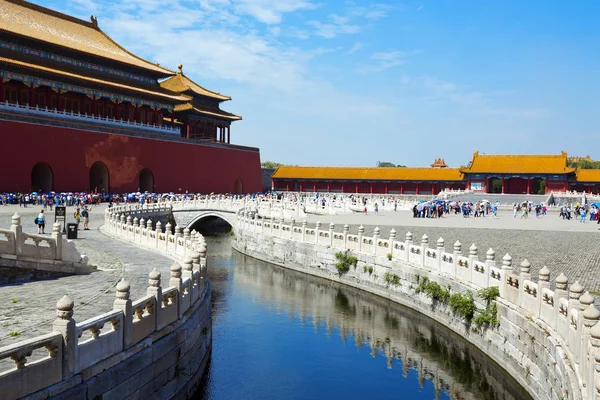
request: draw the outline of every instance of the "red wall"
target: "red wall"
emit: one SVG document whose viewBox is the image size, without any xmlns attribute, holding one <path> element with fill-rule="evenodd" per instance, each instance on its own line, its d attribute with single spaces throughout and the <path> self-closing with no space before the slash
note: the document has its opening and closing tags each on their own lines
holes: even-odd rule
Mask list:
<svg viewBox="0 0 600 400">
<path fill-rule="evenodd" d="M 206 193 L 213 192 L 217 193 L 234 192 L 236 178 L 242 179 L 244 193 L 261 191 L 260 154 L 256 152 L 183 143 L 147 139 L 6 121 L 0 121 L 3 149 L 0 159 L 0 191 L 29 191 L 31 184 L 31 172 L 34 165 L 40 161 L 47 162 L 53 171 L 54 182 L 53 191 L 90 191 L 90 168 L 95 161 L 105 162 L 110 174 L 110 192 L 137 191 L 139 186 L 139 172 L 144 168 L 150 168 L 154 176 L 155 192 L 185 191 Z"/>
</svg>

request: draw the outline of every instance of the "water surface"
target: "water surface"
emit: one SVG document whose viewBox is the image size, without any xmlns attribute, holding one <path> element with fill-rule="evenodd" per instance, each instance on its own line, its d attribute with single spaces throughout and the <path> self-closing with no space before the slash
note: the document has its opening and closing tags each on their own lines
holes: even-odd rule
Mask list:
<svg viewBox="0 0 600 400">
<path fill-rule="evenodd" d="M 379 297 L 342 285 L 275 266 L 247 257 L 232 250 L 229 237 L 207 238 L 210 257 L 208 261 L 213 293 L 213 347 L 211 359 L 200 389 L 195 398 L 200 399 L 480 399 L 530 399 L 513 379 L 483 354 L 451 331 L 418 313 Z"/>
</svg>

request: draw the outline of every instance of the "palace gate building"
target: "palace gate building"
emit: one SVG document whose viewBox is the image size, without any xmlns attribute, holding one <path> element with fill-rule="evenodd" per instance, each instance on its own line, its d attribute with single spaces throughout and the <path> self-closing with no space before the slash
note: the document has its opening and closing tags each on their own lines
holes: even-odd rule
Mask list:
<svg viewBox="0 0 600 400">
<path fill-rule="evenodd" d="M 402 167 L 388 168 L 304 167 L 280 166 L 272 176 L 273 189 L 279 191 L 402 194 L 436 194 L 445 189 L 466 189 L 484 193 L 529 194 L 545 194 L 551 192 L 564 192 L 568 190 L 584 191 L 590 193 L 600 193 L 600 170 L 575 169 L 568 166 L 567 152 L 562 152 L 557 155 L 486 155 L 475 152 L 471 161 L 466 167 L 448 168 L 442 159 L 436 159 L 430 168 L 408 168 Z"/>
<path fill-rule="evenodd" d="M 129 52 L 115 42 L 100 29 L 96 18 L 85 21 L 20 0 L 0 0 L 0 138 L 2 145 L 0 191 L 86 191 L 109 192 L 141 191 L 158 192 L 252 192 L 261 190 L 260 154 L 257 148 L 232 144 L 231 123 L 242 118 L 220 109 L 220 104 L 232 98 L 204 88 L 185 76 L 181 65 L 174 71 L 143 59 Z"/>
</svg>

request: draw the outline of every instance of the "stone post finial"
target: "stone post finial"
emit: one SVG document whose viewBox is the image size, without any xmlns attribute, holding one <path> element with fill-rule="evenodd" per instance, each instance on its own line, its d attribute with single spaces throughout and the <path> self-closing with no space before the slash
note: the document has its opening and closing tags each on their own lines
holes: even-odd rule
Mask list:
<svg viewBox="0 0 600 400">
<path fill-rule="evenodd" d="M 363 225 L 360 225 L 358 229 L 358 233 L 361 235 L 364 234 L 365 229 Z"/>
<path fill-rule="evenodd" d="M 524 259 L 520 265 L 520 273 L 523 274 L 529 274 L 531 267 L 531 266 L 530 262 L 526 259 Z"/>
<path fill-rule="evenodd" d="M 182 274 L 183 278 L 191 278 L 193 270 L 193 262 L 191 258 L 190 257 L 186 257 L 183 263 L 183 267 Z"/>
<path fill-rule="evenodd" d="M 425 234 L 424 234 L 421 239 L 421 243 L 423 246 L 427 246 L 429 243 L 429 239 L 427 235 Z"/>
<path fill-rule="evenodd" d="M 57 314 L 57 318 L 64 320 L 69 320 L 73 317 L 73 313 L 74 303 L 66 294 L 56 303 Z"/>
<path fill-rule="evenodd" d="M 597 348 L 600 348 L 600 322 L 596 322 L 590 331 L 591 339 L 591 345 Z M 596 362 L 600 362 L 600 358 L 599 360 L 598 358 Z"/>
<path fill-rule="evenodd" d="M 116 297 L 119 299 L 124 300 L 128 300 L 130 297 L 130 284 L 124 279 L 126 278 L 122 278 L 116 286 Z"/>
<path fill-rule="evenodd" d="M 593 304 L 589 304 L 583 311 L 583 323 L 587 328 L 591 328 L 597 324 L 600 319 L 600 310 Z"/>
<path fill-rule="evenodd" d="M 512 258 L 508 253 L 503 257 L 502 264 L 502 269 L 507 270 L 512 270 Z"/>
<path fill-rule="evenodd" d="M 154 268 L 149 274 L 149 286 L 152 287 L 160 287 L 161 281 L 161 275 L 160 271 L 156 268 Z"/>
<path fill-rule="evenodd" d="M 390 231 L 390 240 L 394 240 L 396 237 L 397 232 L 396 231 L 393 227 Z"/>
<path fill-rule="evenodd" d="M 180 225 L 176 225 L 175 228 L 175 235 L 180 236 L 184 235 L 183 234 L 183 230 L 181 226 Z"/>
<path fill-rule="evenodd" d="M 146 223 L 146 226 L 148 230 L 152 230 L 153 224 L 151 219 L 149 218 Z"/>
<path fill-rule="evenodd" d="M 15 215 L 14 213 L 11 220 L 12 222 L 12 226 L 19 226 L 21 223 L 21 218 L 19 214 L 15 212 Z"/>
<path fill-rule="evenodd" d="M 582 285 L 577 281 L 576 282 L 572 284 L 569 288 L 569 299 L 578 300 L 582 296 L 584 289 Z"/>
<path fill-rule="evenodd" d="M 126 218 L 126 224 L 129 225 L 127 226 L 132 225 L 132 219 L 131 215 L 128 215 Z"/>
<path fill-rule="evenodd" d="M 441 236 L 437 241 L 437 247 L 439 250 L 443 250 L 445 246 L 445 242 L 443 238 Z"/>
<path fill-rule="evenodd" d="M 345 224 L 343 228 L 343 232 L 346 233 L 350 232 L 349 231 L 349 225 L 347 224 Z"/>
<path fill-rule="evenodd" d="M 165 224 L 165 231 L 167 234 L 171 234 L 172 232 L 172 224 L 170 222 L 167 222 L 166 226 Z"/>
<path fill-rule="evenodd" d="M 594 296 L 589 293 L 589 291 L 585 291 L 581 297 L 579 298 L 580 306 L 580 310 L 583 311 L 590 305 L 593 304 L 595 299 Z"/>
<path fill-rule="evenodd" d="M 329 226 L 329 229 L 333 231 L 335 229 L 335 225 L 332 221 Z"/>
<path fill-rule="evenodd" d="M 53 224 L 52 229 L 52 234 L 53 236 L 62 234 L 61 233 L 61 224 L 57 222 Z"/>
<path fill-rule="evenodd" d="M 549 269 L 545 266 L 543 266 L 541 270 L 539 272 L 539 281 L 549 282 L 550 278 L 550 273 Z"/>
<path fill-rule="evenodd" d="M 472 256 L 478 256 L 478 249 L 474 242 L 470 247 L 469 250 L 469 255 Z"/>
<path fill-rule="evenodd" d="M 172 278 L 181 278 L 182 266 L 177 262 L 176 262 L 170 267 L 171 277 Z"/>
<path fill-rule="evenodd" d="M 374 230 L 374 235 L 375 235 L 379 236 L 380 234 L 380 229 L 379 227 L 375 227 Z"/>
<path fill-rule="evenodd" d="M 495 252 L 491 247 L 486 253 L 486 260 L 490 261 L 494 261 L 495 259 Z"/>
<path fill-rule="evenodd" d="M 307 222 L 308 221 L 304 220 L 302 222 L 302 227 L 305 228 L 306 228 L 307 224 Z"/>
<path fill-rule="evenodd" d="M 407 232 L 405 236 L 405 240 L 408 242 L 413 240 L 413 236 L 411 232 L 409 232 L 411 231 Z"/>
<path fill-rule="evenodd" d="M 139 225 L 139 221 L 137 217 L 136 216 L 133 220 L 133 223 L 134 227 L 138 227 Z"/>
<path fill-rule="evenodd" d="M 460 241 L 458 239 L 454 244 L 454 252 L 456 252 L 460 253 L 462 250 L 462 245 Z"/>
<path fill-rule="evenodd" d="M 568 284 L 568 278 L 563 274 L 565 273 L 560 273 L 560 274 L 556 279 L 556 288 L 560 290 L 567 290 Z"/>
<path fill-rule="evenodd" d="M 318 221 L 316 223 L 316 229 L 320 229 L 321 227 L 321 223 L 322 222 Z"/>
<path fill-rule="evenodd" d="M 157 221 L 155 228 L 156 233 L 162 233 L 162 224 L 159 219 L 159 221 Z"/>
<path fill-rule="evenodd" d="M 146 226 L 146 222 L 144 218 L 142 218 L 144 217 L 140 218 L 139 223 L 140 227 L 145 228 Z"/>
<path fill-rule="evenodd" d="M 123 224 L 125 224 L 126 220 L 126 218 L 124 214 L 121 214 L 120 217 L 120 222 Z"/>
</svg>

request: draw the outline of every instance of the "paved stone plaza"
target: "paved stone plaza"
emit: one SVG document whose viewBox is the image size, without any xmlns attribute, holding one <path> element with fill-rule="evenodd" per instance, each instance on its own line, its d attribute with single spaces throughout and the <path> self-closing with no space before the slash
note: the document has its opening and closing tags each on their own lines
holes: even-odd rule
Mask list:
<svg viewBox="0 0 600 400">
<path fill-rule="evenodd" d="M 81 275 L 41 281 L 12 284 L 0 287 L 1 310 L 0 317 L 0 347 L 18 341 L 51 331 L 51 326 L 56 316 L 56 302 L 65 294 L 69 295 L 75 303 L 74 315 L 75 321 L 82 321 L 103 312 L 111 311 L 115 295 L 115 285 L 123 276 L 131 283 L 131 299 L 135 300 L 145 295 L 148 284 L 148 273 L 155 267 L 159 269 L 163 277 L 163 284 L 168 281 L 173 261 L 161 255 L 110 238 L 99 232 L 99 227 L 104 223 L 104 206 L 94 207 L 90 215 L 90 231 L 80 230 L 76 248 L 89 257 L 89 263 L 98 266 L 99 270 L 89 275 Z M 32 221 L 40 211 L 39 207 L 20 208 L 16 206 L 0 207 L 0 227 L 10 228 L 12 215 L 17 211 L 22 217 L 23 232 L 38 233 Z M 47 211 L 47 221 L 46 232 L 51 232 L 51 221 L 55 220 L 53 212 Z M 70 206 L 67 210 L 67 215 L 72 216 L 74 208 Z"/>
</svg>

